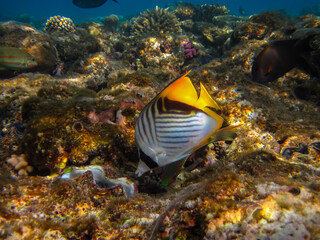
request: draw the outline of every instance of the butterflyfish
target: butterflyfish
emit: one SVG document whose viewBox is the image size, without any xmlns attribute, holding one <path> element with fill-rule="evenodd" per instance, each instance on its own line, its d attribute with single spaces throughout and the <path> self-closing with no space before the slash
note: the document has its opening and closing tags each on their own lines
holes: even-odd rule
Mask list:
<svg viewBox="0 0 320 240">
<path fill-rule="evenodd" d="M 31 68 L 35 66 L 37 66 L 37 61 L 36 63 L 35 58 L 28 53 L 18 48 L 5 46 L 0 46 L 0 70 L 15 70 Z"/>
<path fill-rule="evenodd" d="M 72 3 L 78 7 L 83 8 L 94 8 L 98 7 L 102 5 L 106 2 L 108 1 L 106 0 L 72 0 Z M 117 3 L 119 2 L 117 0 L 112 0 Z"/>
<path fill-rule="evenodd" d="M 188 73 L 170 83 L 166 88 L 147 104 L 138 117 L 135 127 L 135 138 L 139 151 L 140 159 L 136 173 L 138 177 L 151 170 L 162 169 L 160 176 L 163 185 L 167 185 L 171 179 L 178 175 L 188 157 L 195 151 L 214 141 L 227 140 L 233 140 L 237 134 L 230 130 L 236 126 L 228 127 L 221 129 L 224 119 L 217 114 L 215 110 L 221 110 L 219 106 L 211 97 L 201 82 L 199 96 L 189 77 L 187 77 Z"/>
</svg>

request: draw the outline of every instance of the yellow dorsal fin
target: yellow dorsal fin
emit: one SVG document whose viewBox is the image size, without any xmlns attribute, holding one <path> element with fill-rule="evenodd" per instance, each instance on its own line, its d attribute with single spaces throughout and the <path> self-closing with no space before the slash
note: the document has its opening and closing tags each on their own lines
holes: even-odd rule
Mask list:
<svg viewBox="0 0 320 240">
<path fill-rule="evenodd" d="M 165 97 L 169 99 L 169 100 L 181 102 L 189 105 L 194 106 L 194 105 L 198 98 L 198 95 L 189 77 L 186 76 L 190 71 L 184 75 L 174 81 L 165 88 L 158 96 L 159 97 Z"/>
<path fill-rule="evenodd" d="M 217 103 L 213 100 L 211 96 L 203 85 L 204 84 L 200 83 L 201 90 L 200 91 L 200 95 L 198 101 L 197 100 L 196 106 L 200 109 L 204 109 L 206 107 L 214 108 L 215 109 L 221 110 L 221 109 Z"/>
<path fill-rule="evenodd" d="M 222 125 L 223 120 L 220 116 L 215 113 L 212 109 L 221 109 L 216 102 L 212 99 L 210 95 L 205 88 L 201 82 L 200 85 L 200 97 L 198 94 L 193 84 L 190 79 L 187 75 L 191 72 L 189 70 L 188 72 L 168 85 L 158 96 L 160 99 L 165 97 L 172 101 L 176 101 L 187 104 L 194 107 L 199 109 L 206 113 L 212 117 L 217 119 L 222 119 L 221 123 Z M 220 120 L 219 121 L 220 126 Z"/>
</svg>

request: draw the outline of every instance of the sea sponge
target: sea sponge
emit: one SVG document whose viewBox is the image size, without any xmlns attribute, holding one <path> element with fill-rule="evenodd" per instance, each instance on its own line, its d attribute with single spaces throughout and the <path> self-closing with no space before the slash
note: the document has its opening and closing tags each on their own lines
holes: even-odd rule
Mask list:
<svg viewBox="0 0 320 240">
<path fill-rule="evenodd" d="M 152 10 L 147 10 L 144 12 L 142 12 L 138 18 L 134 18 L 130 21 L 131 33 L 134 35 L 146 35 L 153 34 L 162 36 L 168 33 L 177 33 L 175 34 L 181 33 L 180 23 L 178 19 L 173 12 L 168 12 L 168 9 L 162 9 L 157 6 Z"/>
<path fill-rule="evenodd" d="M 74 32 L 75 30 L 75 26 L 73 22 L 70 18 L 68 18 L 61 16 L 52 16 L 54 17 L 49 17 L 51 18 L 47 20 L 46 25 L 44 29 L 44 31 L 51 32 L 59 31 L 62 32 Z"/>
</svg>

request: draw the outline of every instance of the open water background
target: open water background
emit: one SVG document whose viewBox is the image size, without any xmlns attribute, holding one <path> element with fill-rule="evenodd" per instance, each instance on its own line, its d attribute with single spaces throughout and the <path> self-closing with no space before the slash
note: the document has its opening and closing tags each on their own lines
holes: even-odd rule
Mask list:
<svg viewBox="0 0 320 240">
<path fill-rule="evenodd" d="M 60 15 L 71 18 L 76 23 L 88 21 L 97 21 L 100 17 L 104 17 L 113 14 L 130 17 L 138 15 L 139 13 L 148 9 L 152 9 L 156 6 L 164 8 L 170 4 L 175 4 L 177 1 L 167 0 L 158 0 L 154 1 L 150 0 L 119 0 L 119 5 L 112 0 L 108 0 L 105 4 L 100 7 L 91 9 L 82 9 L 77 7 L 72 4 L 72 0 L 9 0 L 0 0 L 0 21 L 16 20 L 22 14 L 29 17 L 34 21 L 44 21 L 51 16 Z M 191 0 L 183 2 L 189 2 L 195 5 L 208 4 L 215 4 L 224 5 L 231 11 L 230 14 L 239 15 L 239 7 L 244 8 L 249 15 L 268 10 L 284 10 L 289 15 L 293 17 L 298 16 L 303 8 L 305 8 L 320 4 L 320 0 L 270 0 L 266 1 L 260 0 L 245 0 L 241 1 L 237 0 L 207 1 L 202 0 L 202 1 Z"/>
</svg>

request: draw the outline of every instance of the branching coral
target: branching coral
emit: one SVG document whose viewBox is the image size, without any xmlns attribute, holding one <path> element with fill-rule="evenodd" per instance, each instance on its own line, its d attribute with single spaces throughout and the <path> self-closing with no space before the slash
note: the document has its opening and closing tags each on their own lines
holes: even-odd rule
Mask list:
<svg viewBox="0 0 320 240">
<path fill-rule="evenodd" d="M 198 12 L 195 20 L 207 22 L 211 22 L 213 17 L 221 15 L 226 15 L 230 12 L 229 11 L 225 6 L 220 6 L 217 4 L 204 4 L 199 7 Z"/>
<path fill-rule="evenodd" d="M 195 17 L 197 10 L 195 6 L 193 4 L 189 3 L 179 3 L 177 7 L 174 11 L 175 15 L 181 20 L 191 19 Z"/>
<path fill-rule="evenodd" d="M 44 29 L 44 31 L 51 32 L 57 31 L 64 32 L 74 32 L 75 30 L 75 26 L 73 22 L 70 18 L 68 18 L 61 16 L 52 16 L 54 17 L 49 17 L 51 18 L 47 20 L 46 25 Z"/>
<path fill-rule="evenodd" d="M 131 33 L 135 35 L 145 35 L 150 34 L 163 35 L 167 33 L 181 33 L 180 23 L 177 17 L 172 12 L 168 12 L 168 9 L 162 9 L 158 7 L 152 10 L 147 10 L 140 14 L 139 18 L 133 18 L 130 23 L 131 25 Z"/>
</svg>

